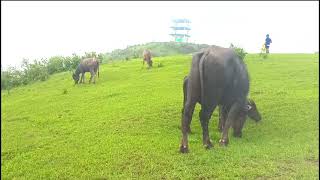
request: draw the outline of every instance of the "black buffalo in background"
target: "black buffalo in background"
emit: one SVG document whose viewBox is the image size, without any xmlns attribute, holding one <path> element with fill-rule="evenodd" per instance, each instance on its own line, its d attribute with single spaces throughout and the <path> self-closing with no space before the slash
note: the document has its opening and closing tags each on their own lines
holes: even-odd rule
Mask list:
<svg viewBox="0 0 320 180">
<path fill-rule="evenodd" d="M 234 135 L 240 137 L 242 128 L 245 122 L 247 115 L 257 121 L 261 120 L 261 117 L 253 100 L 247 99 L 249 88 L 249 78 L 246 66 L 241 58 L 236 53 L 233 49 L 216 46 L 211 46 L 193 55 L 191 69 L 189 75 L 185 77 L 183 86 L 184 92 L 184 100 L 182 112 L 182 123 L 181 121 L 182 139 L 180 149 L 182 153 L 188 152 L 188 132 L 190 132 L 190 125 L 196 103 L 201 103 L 201 110 L 199 114 L 203 133 L 203 143 L 207 148 L 211 148 L 212 144 L 209 138 L 208 125 L 209 120 L 213 112 L 217 106 L 220 106 L 219 123 L 219 128 L 222 132 L 222 136 L 219 141 L 221 145 L 228 145 L 228 131 L 230 127 L 234 127 Z"/>
</svg>

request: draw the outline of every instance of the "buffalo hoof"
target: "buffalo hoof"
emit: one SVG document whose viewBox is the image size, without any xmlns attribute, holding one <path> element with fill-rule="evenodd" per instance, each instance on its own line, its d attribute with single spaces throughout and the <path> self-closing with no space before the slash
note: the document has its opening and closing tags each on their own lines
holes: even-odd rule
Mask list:
<svg viewBox="0 0 320 180">
<path fill-rule="evenodd" d="M 233 136 L 239 138 L 243 137 L 242 136 L 242 133 L 233 133 Z"/>
<path fill-rule="evenodd" d="M 228 144 L 228 140 L 222 139 L 220 139 L 219 142 L 220 146 L 222 146 L 226 147 Z"/>
<path fill-rule="evenodd" d="M 180 148 L 180 152 L 183 153 L 188 153 L 189 151 L 187 146 L 182 146 L 181 144 Z"/>
</svg>

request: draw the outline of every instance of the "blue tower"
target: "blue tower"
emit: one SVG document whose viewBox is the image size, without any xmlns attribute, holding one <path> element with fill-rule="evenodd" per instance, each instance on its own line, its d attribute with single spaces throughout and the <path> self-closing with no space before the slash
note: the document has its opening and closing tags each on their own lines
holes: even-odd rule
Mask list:
<svg viewBox="0 0 320 180">
<path fill-rule="evenodd" d="M 188 42 L 188 40 L 190 37 L 189 32 L 191 29 L 190 25 L 191 21 L 188 19 L 174 19 L 172 22 L 173 25 L 170 28 L 172 29 L 172 33 L 170 34 L 173 38 L 173 41 L 178 42 Z"/>
</svg>

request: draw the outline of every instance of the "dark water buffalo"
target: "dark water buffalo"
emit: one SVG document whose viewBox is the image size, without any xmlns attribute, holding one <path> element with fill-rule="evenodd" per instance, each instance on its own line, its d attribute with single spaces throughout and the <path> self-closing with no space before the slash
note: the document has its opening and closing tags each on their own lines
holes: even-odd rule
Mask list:
<svg viewBox="0 0 320 180">
<path fill-rule="evenodd" d="M 80 83 L 84 83 L 85 73 L 86 72 L 90 72 L 91 76 L 89 82 L 90 84 L 93 78 L 94 79 L 93 82 L 94 84 L 96 80 L 96 75 L 98 71 L 98 78 L 99 76 L 99 63 L 98 59 L 94 58 L 86 58 L 81 61 L 72 77 L 73 77 L 76 85 L 78 83 L 80 74 L 81 74 L 81 76 Z"/>
<path fill-rule="evenodd" d="M 146 61 L 147 63 L 149 68 L 152 67 L 152 61 L 151 57 L 152 59 L 151 51 L 149 50 L 144 50 L 143 53 L 143 66 Z"/>
<path fill-rule="evenodd" d="M 211 46 L 193 55 L 191 69 L 189 75 L 185 78 L 184 85 L 184 99 L 181 128 L 182 130 L 182 139 L 180 149 L 182 153 L 188 152 L 188 133 L 190 130 L 190 124 L 195 106 L 197 102 L 201 104 L 201 110 L 199 114 L 203 133 L 203 143 L 206 148 L 211 148 L 212 144 L 209 138 L 208 125 L 209 120 L 213 112 L 217 106 L 220 106 L 220 115 L 219 126 L 222 131 L 222 137 L 219 141 L 221 145 L 228 145 L 228 131 L 231 126 L 235 129 L 235 136 L 241 136 L 241 131 L 247 115 L 256 120 L 260 120 L 261 117 L 253 101 L 246 99 L 249 91 L 249 76 L 245 65 L 243 61 L 236 53 L 233 49 Z"/>
<path fill-rule="evenodd" d="M 248 102 L 247 107 L 242 109 L 239 116 L 237 117 L 238 119 L 233 121 L 231 126 L 233 129 L 234 130 L 233 135 L 236 137 L 241 137 L 242 135 L 242 130 L 244 123 L 248 116 L 249 117 L 254 120 L 258 122 L 261 118 L 260 114 L 258 110 L 254 101 L 250 99 L 248 99 Z M 221 105 L 219 105 L 219 121 L 218 128 L 220 132 L 222 132 L 225 122 L 227 113 L 225 108 Z M 184 77 L 183 90 L 184 97 L 183 106 L 185 105 L 187 92 L 188 80 L 188 76 Z M 187 128 L 188 133 L 192 133 L 191 132 L 190 124 Z M 183 114 L 183 110 L 182 108 L 182 112 Z"/>
</svg>

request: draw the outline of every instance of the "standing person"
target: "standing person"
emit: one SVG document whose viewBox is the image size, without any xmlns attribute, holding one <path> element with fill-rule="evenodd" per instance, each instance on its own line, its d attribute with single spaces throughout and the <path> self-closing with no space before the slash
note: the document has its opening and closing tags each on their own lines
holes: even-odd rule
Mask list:
<svg viewBox="0 0 320 180">
<path fill-rule="evenodd" d="M 265 44 L 266 52 L 268 55 L 269 51 L 270 43 L 272 43 L 272 41 L 269 37 L 269 34 L 266 35 Z"/>
</svg>

